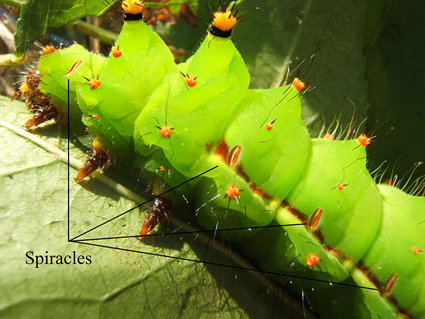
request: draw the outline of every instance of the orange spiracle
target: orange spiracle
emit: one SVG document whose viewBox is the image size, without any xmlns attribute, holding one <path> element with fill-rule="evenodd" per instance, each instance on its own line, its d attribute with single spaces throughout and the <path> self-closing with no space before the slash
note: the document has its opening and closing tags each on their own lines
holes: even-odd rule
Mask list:
<svg viewBox="0 0 425 319">
<path fill-rule="evenodd" d="M 309 220 L 308 225 L 310 229 L 315 230 L 318 226 L 322 216 L 323 211 L 322 208 L 317 208 L 313 213 Z"/>
<path fill-rule="evenodd" d="M 384 292 L 386 295 L 390 293 L 394 287 L 395 283 L 396 283 L 398 276 L 396 273 L 394 273 L 387 282 L 385 286 L 385 288 Z"/>
<path fill-rule="evenodd" d="M 67 77 L 69 77 L 73 75 L 81 66 L 83 63 L 84 62 L 80 59 L 76 61 L 72 64 L 72 65 L 70 69 L 66 74 Z"/>
<path fill-rule="evenodd" d="M 237 146 L 233 147 L 229 154 L 227 161 L 228 165 L 232 167 L 238 162 L 239 157 L 241 153 L 241 146 L 239 145 L 235 145 Z"/>
</svg>

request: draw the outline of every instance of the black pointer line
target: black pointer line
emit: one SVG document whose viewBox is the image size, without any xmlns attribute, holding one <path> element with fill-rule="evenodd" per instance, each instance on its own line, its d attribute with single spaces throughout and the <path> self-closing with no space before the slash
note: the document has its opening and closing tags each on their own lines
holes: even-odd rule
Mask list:
<svg viewBox="0 0 425 319">
<path fill-rule="evenodd" d="M 109 237 L 100 237 L 84 239 L 76 240 L 76 242 L 89 241 L 103 240 L 116 239 L 121 239 L 139 237 L 153 237 L 179 235 L 188 234 L 211 233 L 229 231 L 241 230 L 252 229 L 260 229 L 280 227 L 297 226 L 304 226 L 308 223 L 301 223 L 300 224 L 296 224 L 274 225 L 261 226 L 247 227 L 236 228 L 220 229 L 206 230 L 188 231 L 183 232 L 165 233 L 161 233 L 142 235 L 144 236 L 138 235 L 123 236 Z"/>
<path fill-rule="evenodd" d="M 218 263 L 206 261 L 192 259 L 174 256 L 165 255 L 161 254 L 145 252 L 140 251 L 109 246 L 90 243 L 78 241 L 73 241 L 85 245 L 118 250 L 137 253 L 147 255 L 169 258 L 177 260 L 187 261 L 191 262 L 200 263 L 216 266 L 236 269 L 264 273 L 270 275 L 274 275 L 292 278 L 321 282 L 329 284 L 346 286 L 356 288 L 369 290 L 373 290 L 377 291 L 377 288 L 367 287 L 350 284 L 336 282 L 332 282 L 324 280 L 317 279 L 304 277 L 297 275 L 290 275 L 288 274 L 261 270 L 253 268 L 246 268 L 241 266 L 237 266 Z"/>
<path fill-rule="evenodd" d="M 68 126 L 68 130 L 67 134 L 68 142 L 67 141 L 68 147 L 67 153 L 68 155 L 68 169 L 67 167 L 68 172 L 67 191 L 68 189 L 67 196 L 67 213 L 68 233 L 68 243 L 70 240 L 70 102 L 69 104 L 70 98 L 70 81 L 68 78 L 68 93 L 68 102 L 67 106 L 68 116 L 67 122 Z"/>
<path fill-rule="evenodd" d="M 78 238 L 110 222 L 113 220 L 118 218 L 139 207 L 165 194 L 170 192 L 175 189 L 199 177 L 217 168 L 218 166 L 217 164 L 216 166 L 202 173 L 195 176 L 195 177 L 191 178 L 184 182 L 160 194 L 151 198 L 148 200 L 124 212 L 100 224 L 90 229 L 71 239 L 70 241 L 73 241 Z"/>
</svg>

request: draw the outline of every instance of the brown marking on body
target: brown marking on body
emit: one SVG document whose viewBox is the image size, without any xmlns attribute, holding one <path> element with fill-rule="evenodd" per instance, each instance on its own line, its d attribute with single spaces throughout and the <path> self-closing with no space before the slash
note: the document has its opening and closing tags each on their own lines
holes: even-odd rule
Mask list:
<svg viewBox="0 0 425 319">
<path fill-rule="evenodd" d="M 225 141 L 224 139 L 225 138 L 221 139 L 216 148 L 214 152 L 214 155 L 216 155 L 220 156 L 223 161 L 226 162 L 227 162 L 227 160 L 229 152 L 229 147 Z"/>
<path fill-rule="evenodd" d="M 253 192 L 257 194 L 263 198 L 268 200 L 272 200 L 273 198 L 273 197 L 260 188 L 256 186 L 256 184 L 255 183 L 251 183 L 249 186 L 249 187 Z"/>
</svg>

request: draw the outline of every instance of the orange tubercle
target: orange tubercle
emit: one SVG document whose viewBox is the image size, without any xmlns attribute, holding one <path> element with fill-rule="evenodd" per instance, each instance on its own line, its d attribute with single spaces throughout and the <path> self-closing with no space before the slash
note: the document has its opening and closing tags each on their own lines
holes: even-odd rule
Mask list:
<svg viewBox="0 0 425 319">
<path fill-rule="evenodd" d="M 96 78 L 88 80 L 90 88 L 90 89 L 95 90 L 93 89 L 97 89 L 99 88 L 101 84 L 101 80 L 97 79 L 99 78 Z"/>
<path fill-rule="evenodd" d="M 233 15 L 231 11 L 219 11 L 214 13 L 213 20 L 213 26 L 222 31 L 230 31 L 236 23 L 237 22 L 237 18 Z"/>
<path fill-rule="evenodd" d="M 94 115 L 87 115 L 90 117 L 95 121 L 98 121 L 99 120 L 99 116 L 96 114 L 92 114 Z"/>
<path fill-rule="evenodd" d="M 46 45 L 45 48 L 44 46 L 41 52 L 44 55 L 54 52 L 56 50 L 53 46 L 49 44 L 50 45 Z"/>
<path fill-rule="evenodd" d="M 160 129 L 160 133 L 162 137 L 167 138 L 169 138 L 171 136 L 173 128 L 172 128 L 168 126 L 162 126 Z"/>
<path fill-rule="evenodd" d="M 125 13 L 128 14 L 137 15 L 142 13 L 144 5 L 144 0 L 123 0 L 121 6 Z"/>
<path fill-rule="evenodd" d="M 184 77 L 188 86 L 190 87 L 194 87 L 197 83 L 197 77 L 192 76 L 188 74 L 183 74 L 185 73 L 180 72 Z"/>
<path fill-rule="evenodd" d="M 311 267 L 318 266 L 319 262 L 320 262 L 320 258 L 315 254 L 309 254 L 306 259 L 306 263 L 308 267 Z"/>
<path fill-rule="evenodd" d="M 227 198 L 228 197 L 233 199 L 235 198 L 239 195 L 240 191 L 240 189 L 235 185 L 229 185 L 226 190 L 225 193 Z"/>
<path fill-rule="evenodd" d="M 117 58 L 121 56 L 122 54 L 121 50 L 118 48 L 120 47 L 114 44 L 111 49 L 111 53 L 113 57 Z"/>
<path fill-rule="evenodd" d="M 358 137 L 357 138 L 357 142 L 361 145 L 365 147 L 370 144 L 372 140 L 363 133 L 364 134 L 362 134 Z"/>
<path fill-rule="evenodd" d="M 274 122 L 275 124 L 276 119 L 271 122 L 269 122 L 265 123 L 265 126 L 266 130 L 270 131 L 273 127 Z"/>
<path fill-rule="evenodd" d="M 415 254 L 417 254 L 422 251 L 417 247 L 412 247 L 412 252 Z"/>
<path fill-rule="evenodd" d="M 323 139 L 332 141 L 336 139 L 335 138 L 332 134 L 328 133 L 326 133 L 323 138 Z"/>
<path fill-rule="evenodd" d="M 300 92 L 305 86 L 305 83 L 301 81 L 298 77 L 295 77 L 291 85 L 298 91 Z"/>
<path fill-rule="evenodd" d="M 341 183 L 337 183 L 337 186 L 338 190 L 342 190 L 346 185 Z"/>
</svg>

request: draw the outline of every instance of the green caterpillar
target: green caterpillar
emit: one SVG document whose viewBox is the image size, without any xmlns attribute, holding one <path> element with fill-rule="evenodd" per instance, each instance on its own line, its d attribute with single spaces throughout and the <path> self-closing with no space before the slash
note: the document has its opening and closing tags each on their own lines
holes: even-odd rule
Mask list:
<svg viewBox="0 0 425 319">
<path fill-rule="evenodd" d="M 41 77 L 39 89 L 50 98 L 43 102 L 48 111 L 53 105 L 61 116 L 69 116 L 72 130 L 78 133 L 86 129 L 96 137 L 90 158 L 75 180 L 80 181 L 111 158 L 117 158 L 123 166 L 130 162 L 161 177 L 169 189 L 216 166 L 200 180 L 192 181 L 176 191 L 190 197 L 197 210 L 198 222 L 206 228 L 246 228 L 228 233 L 232 243 L 239 243 L 241 249 L 252 256 L 264 271 L 297 275 L 312 270 L 314 279 L 338 282 L 352 282 L 360 286 L 379 290 L 362 290 L 369 317 L 392 318 L 402 317 L 425 318 L 423 279 L 425 274 L 425 258 L 420 249 L 425 241 L 425 198 L 409 195 L 389 185 L 376 185 L 366 169 L 366 147 L 370 140 L 363 135 L 354 140 L 310 139 L 308 131 L 301 119 L 300 91 L 304 86 L 299 80 L 277 89 L 259 90 L 248 89 L 250 76 L 242 59 L 230 38 L 232 28 L 237 20 L 233 13 L 234 6 L 216 13 L 209 33 L 196 53 L 185 63 L 176 65 L 172 54 L 164 43 L 141 19 L 142 1 L 122 1 L 128 18 L 108 58 L 88 52 L 78 44 L 62 50 L 46 50 L 37 66 Z M 31 102 L 33 92 L 28 79 L 19 92 Z M 301 221 L 307 226 L 267 228 L 261 230 L 256 226 L 299 224 Z M 149 220 L 140 233 L 145 235 L 158 222 Z M 68 99 L 68 79 L 70 83 L 70 113 L 66 115 Z M 324 285 L 318 284 L 316 289 L 324 289 Z"/>
</svg>

